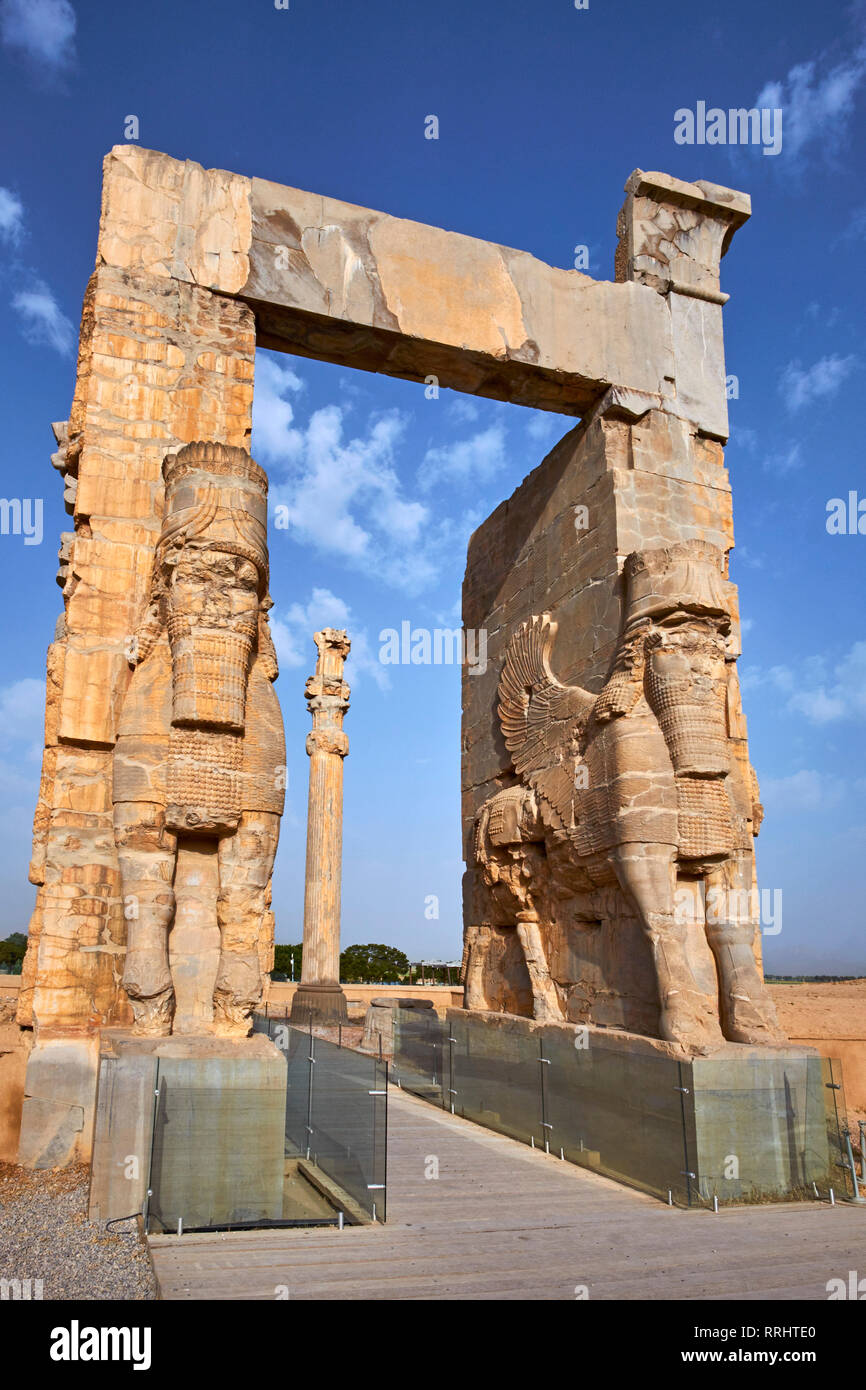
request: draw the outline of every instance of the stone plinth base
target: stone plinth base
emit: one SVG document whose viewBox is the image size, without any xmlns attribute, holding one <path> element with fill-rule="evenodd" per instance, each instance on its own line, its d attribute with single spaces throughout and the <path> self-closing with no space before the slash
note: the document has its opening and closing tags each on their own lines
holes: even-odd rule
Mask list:
<svg viewBox="0 0 866 1390">
<path fill-rule="evenodd" d="M 293 997 L 291 1012 L 291 1023 L 299 1027 L 348 1023 L 347 998 L 338 982 L 320 984 L 301 984 Z"/>
<path fill-rule="evenodd" d="M 237 1040 L 207 1036 L 151 1039 L 110 1031 L 102 1035 L 89 1214 L 92 1219 L 103 1221 L 141 1211 L 149 1185 L 149 1229 L 175 1231 L 180 1218 L 185 1229 L 278 1219 L 282 1216 L 285 1138 L 286 1060 L 276 1047 L 263 1035 Z"/>
<path fill-rule="evenodd" d="M 620 1031 L 563 1023 L 540 1023 L 514 1015 L 449 1009 L 444 1024 L 412 1014 L 397 1014 L 393 1075 L 404 1086 L 453 1107 L 456 1113 L 617 1179 L 686 1206 L 813 1195 L 813 1182 L 825 1194 L 829 1186 L 844 1194 L 844 1172 L 840 1172 L 836 1113 L 843 1114 L 838 1063 L 831 1078 L 827 1064 L 811 1048 L 726 1045 L 710 1056 L 687 1056 L 670 1043 Z"/>
<path fill-rule="evenodd" d="M 75 1161 L 90 1161 L 99 1052 L 99 1034 L 82 1032 L 39 1037 L 33 1044 L 26 1062 L 17 1162 L 23 1166 L 38 1169 L 64 1166 Z"/>
<path fill-rule="evenodd" d="M 33 1039 L 29 1030 L 20 1029 L 14 1021 L 0 1022 L 0 1162 L 14 1163 L 18 1162 L 18 1154 L 27 1063 Z M 0 1000 L 0 1019 L 4 1005 Z"/>
</svg>

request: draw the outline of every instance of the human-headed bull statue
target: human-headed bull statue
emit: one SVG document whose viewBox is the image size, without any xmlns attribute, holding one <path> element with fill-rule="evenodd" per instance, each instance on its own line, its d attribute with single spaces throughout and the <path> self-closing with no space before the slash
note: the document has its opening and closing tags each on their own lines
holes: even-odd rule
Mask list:
<svg viewBox="0 0 866 1390">
<path fill-rule="evenodd" d="M 757 833 L 761 815 L 754 772 L 734 756 L 727 722 L 734 668 L 728 652 L 732 622 L 721 552 L 712 544 L 694 540 L 629 555 L 625 566 L 626 600 L 624 624 L 611 673 L 599 694 L 560 683 L 549 669 L 557 626 L 547 614 L 532 617 L 510 638 L 499 683 L 499 718 L 518 781 L 489 797 L 476 816 L 474 850 L 482 906 L 468 926 L 465 952 L 467 1008 L 485 1008 L 485 962 L 493 927 L 516 926 L 532 989 L 534 1017 L 544 1020 L 563 1018 L 563 989 L 547 968 L 546 929 L 558 899 L 617 885 L 636 914 L 649 947 L 658 993 L 660 1037 L 704 1052 L 725 1042 L 770 1043 L 783 1041 L 754 953 L 753 833 Z M 678 876 L 702 884 L 708 909 L 701 924 L 715 964 L 717 991 L 698 985 L 690 961 L 685 933 L 692 928 L 678 909 Z"/>
</svg>

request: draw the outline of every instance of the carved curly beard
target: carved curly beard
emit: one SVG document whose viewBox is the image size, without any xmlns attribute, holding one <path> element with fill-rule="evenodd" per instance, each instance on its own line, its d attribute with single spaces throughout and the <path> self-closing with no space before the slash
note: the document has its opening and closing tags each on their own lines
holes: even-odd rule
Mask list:
<svg viewBox="0 0 866 1390">
<path fill-rule="evenodd" d="M 676 773 L 723 776 L 729 771 L 730 754 L 728 746 L 724 704 L 720 693 L 678 676 L 658 674 L 651 666 L 647 681 L 649 701 L 664 735 Z"/>
<path fill-rule="evenodd" d="M 724 776 L 729 772 L 730 760 L 727 732 L 723 653 L 719 638 L 713 632 L 683 631 L 670 638 L 657 628 L 648 641 L 650 655 L 646 676 L 647 698 L 662 730 L 677 775 Z"/>
<path fill-rule="evenodd" d="M 192 626 L 188 618 L 181 614 L 169 614 L 168 632 L 172 655 L 173 699 L 173 725 L 199 726 L 243 732 L 247 686 L 256 629 L 255 619 L 235 629 L 204 629 Z"/>
</svg>

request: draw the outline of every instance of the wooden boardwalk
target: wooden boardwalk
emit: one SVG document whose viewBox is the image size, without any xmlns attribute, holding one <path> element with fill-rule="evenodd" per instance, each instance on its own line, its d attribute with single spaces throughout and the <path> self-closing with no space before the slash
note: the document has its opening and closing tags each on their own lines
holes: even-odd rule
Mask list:
<svg viewBox="0 0 866 1390">
<path fill-rule="evenodd" d="M 866 1209 L 842 1204 L 792 1204 L 722 1210 L 721 1214 L 680 1210 L 441 1111 L 392 1087 L 389 1096 L 389 1218 L 387 1224 L 355 1228 L 150 1237 L 153 1257 L 163 1299 L 275 1299 L 279 1286 L 288 1287 L 290 1300 L 574 1300 L 586 1288 L 590 1299 L 663 1300 L 722 1299 L 827 1299 L 826 1282 L 856 1269 L 866 1276 Z M 430 1156 L 438 1158 L 439 1178 L 424 1177 Z"/>
</svg>

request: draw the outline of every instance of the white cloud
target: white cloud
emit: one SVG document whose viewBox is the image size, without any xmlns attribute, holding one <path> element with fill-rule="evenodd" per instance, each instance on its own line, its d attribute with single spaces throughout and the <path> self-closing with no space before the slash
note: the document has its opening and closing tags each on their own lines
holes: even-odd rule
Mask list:
<svg viewBox="0 0 866 1390">
<path fill-rule="evenodd" d="M 284 398 L 285 393 L 303 391 L 304 382 L 288 365 L 259 353 L 256 358 L 253 409 L 253 453 L 274 460 L 284 460 L 297 458 L 303 448 L 303 434 L 293 425 L 294 411 L 292 404 Z"/>
<path fill-rule="evenodd" d="M 381 690 L 391 685 L 386 670 L 372 651 L 366 631 L 357 627 L 348 604 L 328 589 L 315 587 L 307 604 L 293 603 L 281 617 L 271 612 L 270 625 L 280 665 L 285 668 L 309 667 L 310 673 L 315 669 L 316 651 L 313 634 L 327 627 L 346 630 L 351 641 L 351 649 L 347 664 L 347 680 L 357 688 L 359 672 L 369 674 Z"/>
<path fill-rule="evenodd" d="M 782 476 L 797 470 L 803 466 L 804 462 L 801 443 L 799 441 L 770 454 L 766 455 L 763 460 L 763 470 Z"/>
<path fill-rule="evenodd" d="M 738 544 L 733 553 L 735 565 L 742 564 L 749 568 L 756 569 L 762 569 L 764 566 L 764 560 L 762 556 L 755 554 L 746 544 Z"/>
<path fill-rule="evenodd" d="M 505 462 L 505 430 L 503 425 L 497 422 L 467 439 L 428 449 L 424 457 L 418 476 L 419 484 L 423 491 L 428 492 L 439 482 L 460 483 L 468 484 L 490 479 Z"/>
<path fill-rule="evenodd" d="M 324 550 L 338 553 L 351 560 L 376 562 L 376 537 L 387 542 L 398 553 L 415 545 L 428 512 L 422 504 L 403 499 L 399 480 L 393 466 L 395 447 L 405 429 L 405 420 L 396 412 L 369 419 L 366 436 L 343 440 L 343 408 L 331 405 L 314 412 L 303 435 L 301 467 L 294 486 L 289 489 L 289 518 L 298 536 Z"/>
<path fill-rule="evenodd" d="M 76 27 L 76 14 L 69 0 L 4 0 L 0 16 L 0 32 L 4 45 L 22 50 L 28 57 L 50 68 L 59 68 L 71 61 L 74 55 L 74 39 Z"/>
<path fill-rule="evenodd" d="M 743 426 L 734 426 L 728 446 L 734 445 L 750 455 L 754 455 L 758 447 L 758 436 L 756 430 Z"/>
<path fill-rule="evenodd" d="M 846 137 L 857 94 L 866 73 L 866 44 L 860 42 L 848 58 L 832 66 L 826 51 L 813 60 L 792 66 L 785 79 L 768 82 L 756 97 L 756 107 L 783 108 L 783 148 L 788 164 L 805 161 L 811 146 L 819 147 L 816 152 L 825 160 L 835 151 Z"/>
<path fill-rule="evenodd" d="M 804 715 L 810 722 L 819 726 L 843 720 L 856 720 L 866 718 L 866 640 L 855 643 L 840 660 L 830 667 L 824 657 L 816 656 L 806 659 L 796 671 L 786 666 L 775 666 L 763 672 L 755 668 L 745 668 L 742 680 L 744 687 L 766 686 L 786 697 L 785 707 L 788 711 Z"/>
<path fill-rule="evenodd" d="M 20 199 L 10 190 L 4 187 L 0 187 L 0 236 L 15 244 L 19 239 L 23 229 L 23 222 L 24 210 Z"/>
<path fill-rule="evenodd" d="M 43 282 L 35 282 L 31 289 L 19 292 L 12 301 L 13 307 L 18 313 L 22 321 L 22 331 L 26 339 L 33 344 L 49 346 L 64 356 L 71 353 L 75 337 L 72 323 L 63 313 L 49 288 Z"/>
<path fill-rule="evenodd" d="M 780 778 L 763 778 L 760 783 L 762 804 L 774 814 L 826 810 L 838 804 L 845 792 L 845 785 L 840 780 L 812 770 L 802 770 L 788 776 Z"/>
<path fill-rule="evenodd" d="M 861 204 L 852 211 L 848 223 L 840 235 L 840 240 L 858 240 L 866 237 L 866 204 Z"/>
<path fill-rule="evenodd" d="M 433 587 L 445 565 L 462 572 L 468 539 L 487 511 L 476 499 L 461 511 L 432 505 L 422 484 L 422 496 L 411 496 L 398 473 L 398 465 L 409 451 L 408 434 L 414 416 L 399 410 L 371 411 L 363 423 L 349 425 L 350 406 L 344 401 L 315 409 L 306 421 L 300 419 L 299 404 L 304 384 L 294 371 L 261 352 L 257 356 L 252 448 L 254 456 L 269 467 L 272 556 L 282 533 L 410 595 Z M 504 427 L 500 423 L 444 450 L 429 450 L 420 471 L 481 478 L 504 462 Z"/>
<path fill-rule="evenodd" d="M 541 443 L 552 442 L 555 437 L 561 437 L 567 428 L 572 428 L 574 422 L 568 423 L 560 415 L 548 411 L 536 410 L 526 411 L 528 417 L 525 424 L 526 432 L 530 438 Z"/>
<path fill-rule="evenodd" d="M 448 400 L 449 414 L 455 419 L 461 422 L 474 422 L 479 419 L 480 411 L 478 404 L 470 397 L 458 395 Z"/>
<path fill-rule="evenodd" d="M 286 529 L 296 542 L 312 546 L 407 592 L 416 592 L 436 582 L 441 552 L 451 543 L 453 524 L 447 517 L 433 522 L 426 504 L 406 496 L 395 466 L 410 417 L 396 410 L 370 413 L 363 429 L 355 437 L 345 438 L 347 406 L 330 405 L 314 410 L 305 426 L 295 421 L 295 406 L 284 397 L 301 389 L 302 384 L 294 372 L 260 355 L 257 359 L 256 398 L 254 404 L 253 453 L 261 459 L 284 470 L 282 479 L 271 468 L 272 545 L 277 544 L 280 531 Z"/>
<path fill-rule="evenodd" d="M 779 388 L 789 411 L 795 412 L 817 400 L 836 394 L 845 380 L 859 363 L 854 354 L 843 357 L 835 354 L 821 359 L 805 369 L 796 361 L 789 363 L 782 373 Z"/>
</svg>

